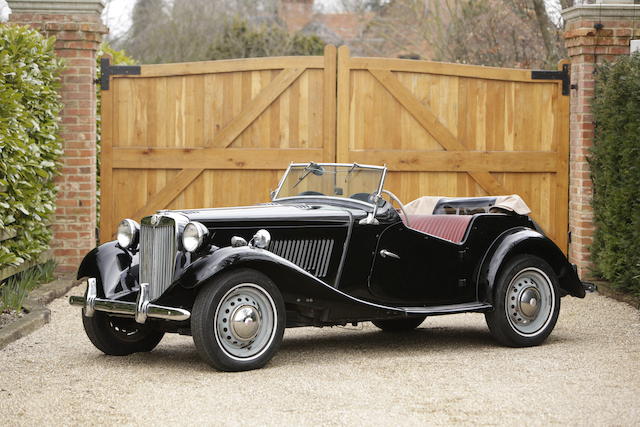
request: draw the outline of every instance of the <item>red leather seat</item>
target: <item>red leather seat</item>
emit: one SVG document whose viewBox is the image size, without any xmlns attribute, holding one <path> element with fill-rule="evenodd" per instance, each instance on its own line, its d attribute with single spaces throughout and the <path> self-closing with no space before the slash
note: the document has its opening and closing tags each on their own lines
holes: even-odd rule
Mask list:
<svg viewBox="0 0 640 427">
<path fill-rule="evenodd" d="M 451 242 L 458 243 L 462 242 L 469 224 L 473 216 L 471 215 L 408 215 L 410 228 L 451 241 Z M 403 217 L 403 221 L 406 223 Z"/>
</svg>

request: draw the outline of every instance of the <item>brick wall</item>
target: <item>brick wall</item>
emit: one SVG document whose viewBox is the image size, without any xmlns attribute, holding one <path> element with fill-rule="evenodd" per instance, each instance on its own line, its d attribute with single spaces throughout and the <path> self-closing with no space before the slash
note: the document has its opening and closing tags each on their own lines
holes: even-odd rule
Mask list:
<svg viewBox="0 0 640 427">
<path fill-rule="evenodd" d="M 62 75 L 61 95 L 64 106 L 61 119 L 63 147 L 64 151 L 61 174 L 57 179 L 58 196 L 55 221 L 52 226 L 54 233 L 51 245 L 55 256 L 59 263 L 59 270 L 65 272 L 75 271 L 84 255 L 95 246 L 96 210 L 96 116 L 95 112 L 96 104 L 94 83 L 95 75 L 96 53 L 106 28 L 101 22 L 99 13 L 72 13 L 61 11 L 54 13 L 32 12 L 22 10 L 9 2 L 13 12 L 9 18 L 12 23 L 30 25 L 48 36 L 54 36 L 58 39 L 55 46 L 57 54 L 65 59 L 66 67 Z"/>
<path fill-rule="evenodd" d="M 578 6 L 564 10 L 563 15 L 566 21 L 564 38 L 571 61 L 571 83 L 576 86 L 571 95 L 570 130 L 571 149 L 570 154 L 570 192 L 569 221 L 572 240 L 569 253 L 570 261 L 577 264 L 581 277 L 588 277 L 591 264 L 590 259 L 590 246 L 593 242 L 594 224 L 591 204 L 593 189 L 587 157 L 593 144 L 594 128 L 591 104 L 593 99 L 597 64 L 615 60 L 619 55 L 629 55 L 629 43 L 635 26 L 636 37 L 640 36 L 640 5 L 634 5 L 608 4 L 606 0 L 602 4 Z"/>
</svg>

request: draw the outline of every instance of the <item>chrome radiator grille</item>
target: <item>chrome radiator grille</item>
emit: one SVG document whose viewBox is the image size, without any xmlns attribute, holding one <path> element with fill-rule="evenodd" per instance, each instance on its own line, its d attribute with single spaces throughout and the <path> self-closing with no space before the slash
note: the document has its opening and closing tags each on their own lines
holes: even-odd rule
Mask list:
<svg viewBox="0 0 640 427">
<path fill-rule="evenodd" d="M 325 277 L 327 274 L 334 244 L 334 239 L 315 239 L 311 240 L 273 240 L 269 247 L 269 251 L 286 259 L 319 278 Z"/>
<path fill-rule="evenodd" d="M 171 284 L 175 268 L 176 244 L 175 224 L 173 219 L 166 217 L 160 217 L 156 226 L 151 224 L 150 216 L 142 220 L 140 235 L 140 283 L 149 283 L 149 296 L 151 301 L 160 297 L 169 286 Z"/>
</svg>

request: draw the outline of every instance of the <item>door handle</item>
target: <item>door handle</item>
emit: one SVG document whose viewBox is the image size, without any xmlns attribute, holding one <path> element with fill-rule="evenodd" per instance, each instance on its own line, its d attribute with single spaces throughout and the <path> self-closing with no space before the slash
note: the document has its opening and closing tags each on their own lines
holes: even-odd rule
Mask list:
<svg viewBox="0 0 640 427">
<path fill-rule="evenodd" d="M 381 257 L 385 258 L 388 257 L 396 259 L 400 259 L 400 256 L 385 249 L 381 249 L 379 253 Z"/>
</svg>

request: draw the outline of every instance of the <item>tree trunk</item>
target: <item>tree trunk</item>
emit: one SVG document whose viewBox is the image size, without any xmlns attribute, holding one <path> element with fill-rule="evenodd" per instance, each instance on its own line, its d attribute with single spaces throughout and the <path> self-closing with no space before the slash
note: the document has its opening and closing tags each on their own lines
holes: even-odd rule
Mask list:
<svg viewBox="0 0 640 427">
<path fill-rule="evenodd" d="M 554 48 L 553 43 L 549 29 L 550 23 L 549 18 L 546 12 L 544 0 L 533 0 L 534 9 L 540 30 L 544 45 L 547 59 L 548 60 L 553 57 L 554 53 Z"/>
</svg>

